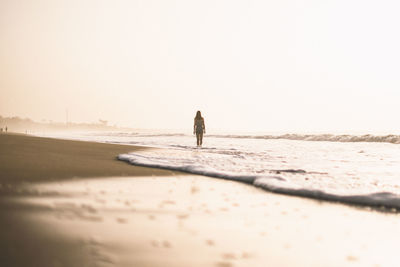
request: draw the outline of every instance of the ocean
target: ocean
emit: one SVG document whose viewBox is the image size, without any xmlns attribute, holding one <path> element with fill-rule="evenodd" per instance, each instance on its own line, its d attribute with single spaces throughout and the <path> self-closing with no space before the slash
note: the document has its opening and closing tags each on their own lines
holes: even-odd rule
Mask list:
<svg viewBox="0 0 400 267">
<path fill-rule="evenodd" d="M 298 135 L 294 134 L 282 135 L 204 135 L 203 147 L 197 147 L 194 135 L 185 133 L 154 131 L 138 131 L 136 132 L 79 133 L 41 135 L 46 136 L 79 140 L 136 145 L 156 148 L 126 154 L 116 155 L 118 159 L 134 165 L 167 169 L 218 178 L 238 181 L 253 185 L 271 192 L 372 207 L 382 207 L 396 211 L 400 210 L 400 136 L 392 135 L 383 136 L 365 135 L 358 136 L 352 135 Z"/>
</svg>

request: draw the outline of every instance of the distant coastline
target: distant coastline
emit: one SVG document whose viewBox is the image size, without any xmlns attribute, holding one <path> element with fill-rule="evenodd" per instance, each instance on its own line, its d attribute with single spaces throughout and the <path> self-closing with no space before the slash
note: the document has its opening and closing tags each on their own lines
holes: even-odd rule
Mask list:
<svg viewBox="0 0 400 267">
<path fill-rule="evenodd" d="M 22 118 L 17 116 L 11 117 L 6 117 L 0 116 L 0 128 L 4 128 L 7 127 L 9 132 L 28 133 L 40 132 L 47 131 L 55 132 L 78 131 L 132 131 L 132 128 L 124 127 L 119 127 L 116 125 L 108 125 L 108 122 L 104 120 L 100 120 L 97 122 L 87 123 L 83 123 L 67 122 L 67 123 L 48 121 L 38 122 L 33 120 L 29 118 Z"/>
</svg>

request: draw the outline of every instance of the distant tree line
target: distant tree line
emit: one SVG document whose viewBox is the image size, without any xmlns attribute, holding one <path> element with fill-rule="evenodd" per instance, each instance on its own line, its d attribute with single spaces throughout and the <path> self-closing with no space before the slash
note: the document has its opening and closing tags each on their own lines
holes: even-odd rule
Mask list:
<svg viewBox="0 0 400 267">
<path fill-rule="evenodd" d="M 6 126 L 10 132 L 19 132 L 23 133 L 36 132 L 64 131 L 103 131 L 126 130 L 132 130 L 129 128 L 122 128 L 115 126 L 117 125 L 112 126 L 108 125 L 108 121 L 100 119 L 97 123 L 77 123 L 71 122 L 65 123 L 49 121 L 36 122 L 29 118 L 22 118 L 17 116 L 11 117 L 6 117 L 0 116 L 0 128 L 5 129 Z"/>
</svg>

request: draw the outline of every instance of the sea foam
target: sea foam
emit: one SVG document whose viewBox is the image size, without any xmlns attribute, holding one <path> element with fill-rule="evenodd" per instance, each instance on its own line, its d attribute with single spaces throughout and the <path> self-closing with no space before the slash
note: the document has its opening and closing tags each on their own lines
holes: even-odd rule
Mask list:
<svg viewBox="0 0 400 267">
<path fill-rule="evenodd" d="M 121 154 L 117 158 L 134 165 L 172 170 L 247 183 L 271 192 L 323 200 L 340 202 L 367 206 L 393 208 L 400 209 L 400 196 L 397 192 L 399 188 L 397 182 L 384 188 L 393 191 L 379 191 L 383 188 L 373 183 L 370 179 L 366 179 L 364 183 L 355 184 L 352 178 L 338 172 L 334 173 L 311 171 L 290 168 L 286 169 L 277 169 L 276 166 L 246 153 L 220 149 L 186 149 L 161 149 L 142 151 L 138 153 Z"/>
<path fill-rule="evenodd" d="M 167 169 L 248 183 L 272 192 L 370 206 L 383 206 L 400 209 L 400 149 L 396 144 L 400 143 L 400 136 L 396 135 L 377 136 L 373 135 L 303 135 L 297 134 L 275 135 L 205 135 L 202 148 L 195 148 L 195 136 L 184 133 L 180 133 L 156 131 L 137 131 L 135 132 L 91 133 L 64 136 L 60 137 L 82 140 L 124 144 L 131 144 L 156 148 L 143 150 L 128 154 L 119 155 L 119 159 L 136 165 Z"/>
</svg>

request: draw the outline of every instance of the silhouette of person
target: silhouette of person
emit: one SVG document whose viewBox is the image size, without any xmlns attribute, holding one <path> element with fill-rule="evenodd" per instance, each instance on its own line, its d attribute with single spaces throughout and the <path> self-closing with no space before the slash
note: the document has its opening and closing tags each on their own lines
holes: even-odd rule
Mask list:
<svg viewBox="0 0 400 267">
<path fill-rule="evenodd" d="M 6 134 L 8 130 L 7 126 L 6 125 L 5 130 Z"/>
<path fill-rule="evenodd" d="M 196 116 L 194 119 L 194 125 L 193 134 L 196 134 L 197 142 L 197 146 L 201 146 L 202 144 L 203 134 L 205 134 L 206 133 L 205 128 L 204 118 L 201 116 L 201 112 L 199 111 L 197 111 Z"/>
</svg>

